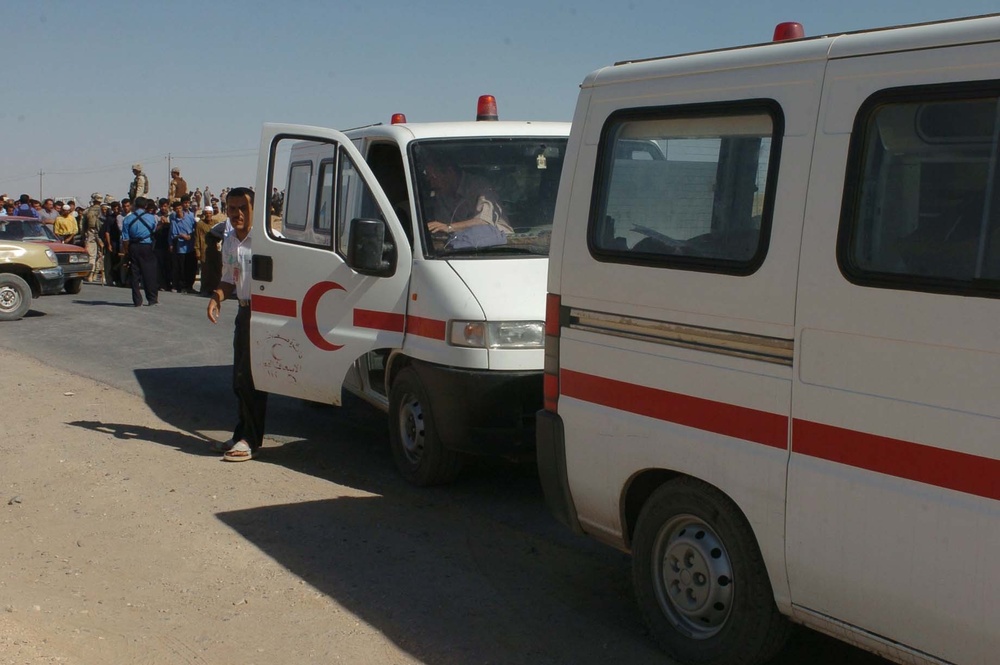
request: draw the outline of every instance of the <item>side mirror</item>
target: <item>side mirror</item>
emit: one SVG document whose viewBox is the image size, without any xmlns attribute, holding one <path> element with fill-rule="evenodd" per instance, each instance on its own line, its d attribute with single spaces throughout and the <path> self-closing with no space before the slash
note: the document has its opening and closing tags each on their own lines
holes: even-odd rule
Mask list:
<svg viewBox="0 0 1000 665">
<path fill-rule="evenodd" d="M 394 245 L 386 223 L 382 220 L 370 218 L 355 218 L 350 221 L 349 231 L 347 264 L 358 273 L 372 276 L 387 277 L 394 274 L 396 265 L 396 254 Z"/>
</svg>

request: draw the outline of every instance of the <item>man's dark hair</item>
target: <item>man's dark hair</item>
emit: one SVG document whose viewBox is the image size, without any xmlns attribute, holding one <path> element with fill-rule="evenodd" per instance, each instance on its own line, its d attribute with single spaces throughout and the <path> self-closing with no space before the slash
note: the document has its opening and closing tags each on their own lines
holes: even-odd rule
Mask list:
<svg viewBox="0 0 1000 665">
<path fill-rule="evenodd" d="M 50 202 L 54 203 L 54 200 L 51 198 L 46 198 L 45 200 L 44 198 L 43 204 L 46 203 Z"/>
<path fill-rule="evenodd" d="M 19 203 L 23 204 L 30 203 L 30 196 L 27 194 L 22 194 L 19 198 Z"/>
<path fill-rule="evenodd" d="M 226 198 L 237 197 L 241 197 L 245 196 L 249 198 L 251 205 L 254 205 L 254 191 L 247 187 L 237 187 L 232 189 L 227 193 Z"/>
<path fill-rule="evenodd" d="M 180 197 L 180 201 L 182 202 L 186 202 L 190 203 L 191 199 L 192 198 L 190 194 L 185 194 Z"/>
<path fill-rule="evenodd" d="M 165 203 L 169 203 L 168 199 L 166 198 L 160 198 L 157 202 L 158 205 L 161 206 Z"/>
<path fill-rule="evenodd" d="M 122 205 L 126 204 L 127 203 L 131 203 L 130 199 L 126 198 L 122 198 L 119 203 Z"/>
<path fill-rule="evenodd" d="M 134 201 L 134 208 L 141 208 L 145 210 L 149 208 L 152 203 L 150 199 L 143 197 L 136 197 Z"/>
</svg>

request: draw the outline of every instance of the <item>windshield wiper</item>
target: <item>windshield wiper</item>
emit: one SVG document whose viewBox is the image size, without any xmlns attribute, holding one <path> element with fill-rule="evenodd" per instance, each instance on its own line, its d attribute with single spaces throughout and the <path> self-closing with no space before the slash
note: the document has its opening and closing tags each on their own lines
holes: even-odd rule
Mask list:
<svg viewBox="0 0 1000 665">
<path fill-rule="evenodd" d="M 445 258 L 458 255 L 483 254 L 516 254 L 539 255 L 546 255 L 546 252 L 533 251 L 529 248 L 520 246 L 500 245 L 492 245 L 483 247 L 452 249 L 444 249 L 437 255 Z"/>
</svg>

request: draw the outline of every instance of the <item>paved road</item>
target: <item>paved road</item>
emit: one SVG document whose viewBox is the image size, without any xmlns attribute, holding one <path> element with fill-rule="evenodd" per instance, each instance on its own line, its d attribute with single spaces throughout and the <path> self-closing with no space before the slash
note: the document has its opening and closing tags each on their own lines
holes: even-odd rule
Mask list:
<svg viewBox="0 0 1000 665">
<path fill-rule="evenodd" d="M 410 487 L 396 476 L 388 449 L 384 415 L 360 401 L 348 399 L 339 410 L 275 396 L 268 413 L 268 460 L 296 473 L 377 494 L 389 529 L 380 531 L 381 547 L 392 548 L 396 533 L 402 542 L 440 539 L 441 544 L 421 553 L 409 590 L 406 574 L 393 579 L 399 593 L 427 594 L 427 576 L 435 578 L 435 602 L 423 604 L 419 619 L 402 607 L 397 614 L 369 589 L 384 588 L 385 579 L 365 579 L 365 562 L 341 561 L 359 577 L 348 582 L 318 562 L 342 534 L 328 528 L 331 508 L 320 502 L 302 506 L 284 505 L 257 509 L 278 511 L 290 534 L 279 540 L 255 529 L 253 516 L 229 515 L 230 525 L 248 541 L 297 576 L 341 602 L 350 601 L 354 612 L 390 638 L 404 622 L 420 621 L 426 642 L 409 650 L 428 663 L 438 648 L 460 646 L 470 662 L 522 662 L 524 644 L 511 644 L 509 654 L 497 653 L 497 642 L 486 635 L 490 624 L 523 626 L 524 640 L 538 650 L 537 662 L 576 662 L 664 663 L 647 636 L 631 597 L 629 557 L 568 532 L 547 514 L 533 468 L 486 461 L 475 464 L 453 487 L 422 490 Z M 0 347 L 13 350 L 142 397 L 158 417 L 184 432 L 227 431 L 236 404 L 230 392 L 231 329 L 235 310 L 228 302 L 218 327 L 205 320 L 206 300 L 196 296 L 165 293 L 158 307 L 132 308 L 128 290 L 86 284 L 81 294 L 41 297 L 24 320 L 0 324 Z M 885 661 L 807 630 L 799 630 L 774 665 L 885 665 Z M 479 608 L 467 584 L 452 585 L 454 567 L 470 563 L 478 569 L 478 580 L 500 601 Z M 435 607 L 459 602 L 475 615 L 493 616 L 492 620 L 469 619 L 468 627 L 435 625 Z M 465 533 L 462 559 L 444 542 L 450 537 L 447 519 L 459 520 L 456 531 Z M 336 518 L 347 525 L 358 522 L 360 516 L 347 514 Z M 440 619 L 453 616 L 441 609 Z"/>
</svg>

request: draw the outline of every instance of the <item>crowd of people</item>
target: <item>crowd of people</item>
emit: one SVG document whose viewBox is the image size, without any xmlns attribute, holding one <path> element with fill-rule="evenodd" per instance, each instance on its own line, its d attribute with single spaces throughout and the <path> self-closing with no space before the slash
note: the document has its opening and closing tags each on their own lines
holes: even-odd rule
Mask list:
<svg viewBox="0 0 1000 665">
<path fill-rule="evenodd" d="M 145 290 L 148 304 L 156 304 L 161 290 L 192 293 L 199 278 L 199 294 L 208 295 L 217 287 L 221 272 L 221 242 L 228 229 L 225 202 L 229 188 L 223 189 L 219 198 L 207 187 L 190 192 L 178 168 L 172 170 L 167 196 L 154 199 L 149 194 L 149 180 L 140 164 L 134 164 L 128 197 L 118 199 L 108 194 L 93 193 L 89 205 L 85 207 L 73 200 L 35 199 L 24 193 L 15 200 L 5 194 L 0 197 L 0 216 L 19 216 L 36 218 L 46 223 L 60 241 L 85 247 L 90 255 L 92 269 L 87 281 L 116 286 L 132 286 L 134 293 Z M 129 234 L 123 224 L 140 209 L 136 202 L 142 202 L 143 219 L 151 225 L 148 242 L 153 265 L 134 266 L 123 237 Z"/>
<path fill-rule="evenodd" d="M 108 285 L 131 286 L 134 307 L 147 306 L 158 305 L 160 290 L 194 293 L 194 285 L 200 273 L 200 293 L 209 297 L 207 316 L 212 323 L 218 323 L 222 302 L 233 298 L 238 304 L 234 333 L 233 389 L 238 401 L 237 422 L 231 439 L 211 446 L 227 460 L 237 462 L 251 459 L 262 446 L 267 395 L 255 388 L 250 363 L 250 297 L 251 229 L 253 218 L 254 190 L 245 186 L 223 190 L 221 198 L 212 197 L 208 188 L 190 193 L 178 169 L 173 169 L 167 197 L 155 199 L 149 195 L 149 182 L 140 164 L 134 164 L 128 197 L 118 200 L 95 191 L 87 208 L 78 207 L 75 201 L 33 200 L 25 193 L 15 202 L 5 195 L 0 198 L 0 214 L 37 218 L 50 225 L 57 239 L 86 246 L 91 258 L 92 271 L 88 281 Z M 275 188 L 266 204 L 272 213 L 280 213 L 283 195 Z"/>
</svg>

